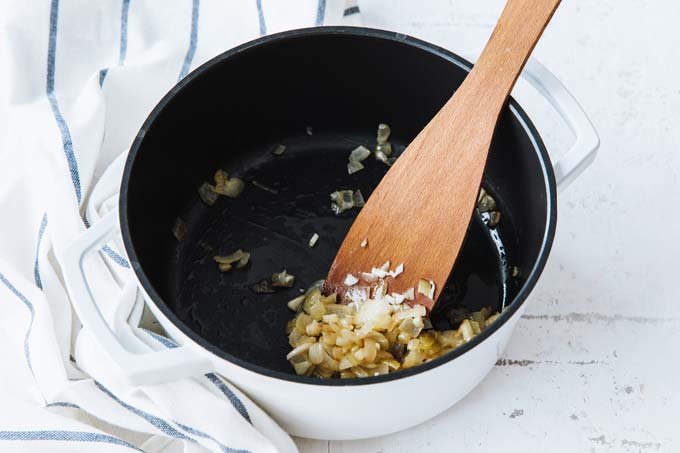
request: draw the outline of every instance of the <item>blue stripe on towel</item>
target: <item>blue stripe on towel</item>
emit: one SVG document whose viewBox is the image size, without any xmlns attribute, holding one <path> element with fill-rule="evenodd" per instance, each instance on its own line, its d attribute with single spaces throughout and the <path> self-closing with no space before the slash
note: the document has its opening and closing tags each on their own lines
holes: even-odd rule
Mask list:
<svg viewBox="0 0 680 453">
<path fill-rule="evenodd" d="M 47 62 L 47 75 L 46 90 L 48 99 L 54 116 L 61 133 L 64 153 L 67 161 L 78 203 L 82 200 L 81 186 L 78 167 L 75 155 L 73 149 L 72 141 L 69 129 L 60 111 L 54 91 L 55 79 L 55 71 L 56 49 L 59 0 L 51 0 L 50 18 L 49 25 L 49 38 Z"/>
<path fill-rule="evenodd" d="M 326 0 L 318 0 L 317 12 L 316 23 L 315 21 L 316 26 L 320 26 L 323 25 L 324 20 L 325 16 L 326 4 Z"/>
<path fill-rule="evenodd" d="M 178 81 L 185 77 L 188 72 L 194 57 L 197 45 L 198 31 L 198 22 L 199 14 L 200 0 L 193 0 L 192 5 L 191 27 L 190 34 L 190 42 L 179 76 Z"/>
<path fill-rule="evenodd" d="M 24 352 L 27 363 L 30 370 L 33 375 L 34 373 L 32 367 L 29 348 L 29 339 L 33 324 L 35 313 L 34 308 L 31 302 L 9 282 L 5 276 L 0 272 L 0 281 L 18 298 L 24 303 L 29 310 L 30 314 L 30 318 L 29 325 L 24 338 Z"/>
<path fill-rule="evenodd" d="M 120 36 L 119 53 L 118 66 L 122 66 L 125 61 L 127 49 L 128 35 L 128 21 L 130 0 L 122 0 L 121 15 L 121 23 Z M 105 68 L 99 71 L 99 84 L 101 88 L 108 73 L 108 68 Z"/>
<path fill-rule="evenodd" d="M 250 423 L 252 424 L 252 422 L 245 406 L 242 402 L 236 395 L 215 373 L 209 373 L 204 376 L 212 383 L 224 394 L 234 407 L 241 415 L 244 418 Z"/>
<path fill-rule="evenodd" d="M 66 402 L 54 402 L 46 405 L 46 407 L 62 407 L 75 408 L 79 409 L 81 408 L 77 405 L 72 403 Z"/>
<path fill-rule="evenodd" d="M 122 267 L 126 268 L 130 268 L 130 263 L 126 259 L 116 252 L 108 245 L 104 245 L 101 250 L 109 256 L 114 262 Z M 82 219 L 86 228 L 92 227 L 89 221 L 86 217 Z"/>
<path fill-rule="evenodd" d="M 112 249 L 109 245 L 104 245 L 101 250 L 108 255 L 115 263 L 125 268 L 130 268 L 129 262 L 119 254 Z"/>
<path fill-rule="evenodd" d="M 41 431 L 0 431 L 0 440 L 11 441 L 59 441 L 82 442 L 107 443 L 127 447 L 143 453 L 144 451 L 118 438 L 105 434 L 86 432 L 55 430 L 43 430 Z"/>
<path fill-rule="evenodd" d="M 172 349 L 178 347 L 178 344 L 171 340 L 167 338 L 156 333 L 146 329 L 142 329 L 144 332 L 148 334 L 157 341 L 166 347 L 170 349 Z"/>
<path fill-rule="evenodd" d="M 121 17 L 121 30 L 120 35 L 119 58 L 118 65 L 121 66 L 124 64 L 126 56 L 127 51 L 128 33 L 128 20 L 129 12 L 130 0 L 122 0 Z"/>
<path fill-rule="evenodd" d="M 172 427 L 169 423 L 162 419 L 130 405 L 121 400 L 98 382 L 94 381 L 95 385 L 104 393 L 123 407 L 129 411 L 142 418 L 165 434 L 178 439 L 195 442 L 195 440 L 186 436 Z"/>
<path fill-rule="evenodd" d="M 265 21 L 262 3 L 262 0 L 256 0 L 256 4 L 258 12 L 259 24 L 260 36 L 263 36 L 267 34 L 266 24 Z"/>
<path fill-rule="evenodd" d="M 196 443 L 195 439 L 188 437 L 175 429 L 169 423 L 162 419 L 130 405 L 121 400 L 111 392 L 95 380 L 94 382 L 97 387 L 108 396 L 129 411 L 141 417 L 158 429 L 167 435 L 171 436 L 178 439 Z M 178 422 L 173 421 L 179 428 L 191 435 L 211 440 L 218 444 L 221 450 L 225 453 L 251 453 L 246 450 L 238 450 L 232 449 L 222 444 L 211 436 L 196 429 Z"/>
<path fill-rule="evenodd" d="M 195 429 L 175 421 L 176 424 L 182 429 L 190 434 L 203 438 L 208 439 L 216 443 L 220 448 L 223 453 L 252 453 L 248 450 L 241 450 L 233 449 L 224 445 L 213 437 L 207 434 Z"/>
<path fill-rule="evenodd" d="M 54 93 L 55 79 L 56 44 L 57 34 L 58 18 L 59 0 L 51 0 L 48 53 L 47 76 L 47 94 L 54 116 L 62 135 L 63 148 L 68 164 L 78 203 L 80 202 L 82 198 L 80 178 L 76 158 L 74 153 L 72 141 L 69 129 L 59 109 L 57 100 Z M 107 246 L 102 249 L 118 264 L 129 269 L 130 266 L 128 261 Z M 84 221 L 85 225 L 89 227 L 88 221 Z M 125 30 L 127 30 L 127 18 L 126 20 Z M 127 45 L 127 37 L 125 40 L 125 48 Z M 100 82 L 104 82 L 103 81 L 100 73 Z"/>
<path fill-rule="evenodd" d="M 39 229 L 37 241 L 35 257 L 34 266 L 34 278 L 37 288 L 43 289 L 39 268 L 39 259 L 40 247 L 44 232 L 48 222 L 47 214 L 44 212 Z"/>
<path fill-rule="evenodd" d="M 247 408 L 234 392 L 214 373 L 209 373 L 204 376 L 225 395 L 235 409 L 239 412 L 242 417 L 252 424 Z M 167 338 L 146 329 L 141 329 L 157 341 L 168 348 L 172 349 L 178 346 L 175 342 Z"/>
</svg>

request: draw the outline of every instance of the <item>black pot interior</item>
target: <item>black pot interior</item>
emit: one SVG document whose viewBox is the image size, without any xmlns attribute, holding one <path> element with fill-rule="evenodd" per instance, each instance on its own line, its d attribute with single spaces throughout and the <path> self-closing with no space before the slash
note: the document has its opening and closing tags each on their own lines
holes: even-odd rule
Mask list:
<svg viewBox="0 0 680 453">
<path fill-rule="evenodd" d="M 294 373 L 284 357 L 289 350 L 284 329 L 292 315 L 285 303 L 325 274 L 357 211 L 336 215 L 331 212 L 329 194 L 337 189 L 359 189 L 368 196 L 388 167 L 370 157 L 364 170 L 348 176 L 346 168 L 348 153 L 359 144 L 373 148 L 378 122 L 391 125 L 393 146 L 399 154 L 463 81 L 467 71 L 438 49 L 386 33 L 363 31 L 293 34 L 220 56 L 191 75 L 185 85 L 152 113 L 142 137 L 133 145 L 122 190 L 122 205 L 128 224 L 124 225 L 136 262 L 163 303 L 195 334 L 222 351 L 254 365 L 286 373 Z M 475 310 L 487 305 L 499 310 L 505 296 L 510 304 L 541 254 L 549 217 L 544 170 L 527 130 L 508 108 L 501 117 L 487 167 L 484 185 L 497 199 L 503 216 L 498 230 L 508 259 L 501 261 L 488 230 L 477 214 L 445 294 L 432 319 L 435 327 L 448 328 L 447 309 L 459 304 Z M 218 167 L 248 182 L 239 199 L 220 198 L 214 206 L 206 206 L 197 198 L 197 186 L 211 178 Z M 284 269 L 296 276 L 295 287 L 272 294 L 256 294 L 251 285 Z M 221 274 L 211 256 L 230 253 L 239 248 L 252 252 L 251 264 L 246 268 Z M 179 243 L 172 234 L 172 225 L 179 216 L 188 227 L 188 235 Z M 280 142 L 288 148 L 283 156 L 273 156 L 270 150 Z M 314 232 L 321 237 L 313 249 L 307 243 Z M 510 278 L 507 274 L 512 265 L 520 269 L 519 277 Z M 252 185 L 253 180 L 273 190 L 275 194 Z"/>
</svg>

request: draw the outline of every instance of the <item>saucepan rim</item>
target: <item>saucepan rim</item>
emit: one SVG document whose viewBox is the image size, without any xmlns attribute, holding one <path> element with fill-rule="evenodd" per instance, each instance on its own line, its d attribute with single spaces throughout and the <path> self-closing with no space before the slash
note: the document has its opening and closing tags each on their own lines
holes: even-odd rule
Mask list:
<svg viewBox="0 0 680 453">
<path fill-rule="evenodd" d="M 322 386 L 351 386 L 376 384 L 403 379 L 424 373 L 446 364 L 471 351 L 498 331 L 521 307 L 536 284 L 543 270 L 551 248 L 555 233 L 557 213 L 556 204 L 556 183 L 552 165 L 546 149 L 536 129 L 526 113 L 514 99 L 510 98 L 508 107 L 523 126 L 534 147 L 541 164 L 547 193 L 547 224 L 539 255 L 524 284 L 512 301 L 495 322 L 470 341 L 447 354 L 422 365 L 386 375 L 352 379 L 323 379 L 296 375 L 274 370 L 245 361 L 211 344 L 179 319 L 158 294 L 140 264 L 132 239 L 128 213 L 128 190 L 132 169 L 137 156 L 141 151 L 145 134 L 161 113 L 181 91 L 206 72 L 237 55 L 250 49 L 292 39 L 318 36 L 341 35 L 400 42 L 426 51 L 450 62 L 467 71 L 472 67 L 471 63 L 450 51 L 429 43 L 400 33 L 363 27 L 334 26 L 305 28 L 269 35 L 241 45 L 216 56 L 193 71 L 175 85 L 151 111 L 134 140 L 127 159 L 121 184 L 119 204 L 120 226 L 124 245 L 132 267 L 139 281 L 151 300 L 169 321 L 195 343 L 216 356 L 242 368 L 264 376 L 293 383 Z"/>
</svg>

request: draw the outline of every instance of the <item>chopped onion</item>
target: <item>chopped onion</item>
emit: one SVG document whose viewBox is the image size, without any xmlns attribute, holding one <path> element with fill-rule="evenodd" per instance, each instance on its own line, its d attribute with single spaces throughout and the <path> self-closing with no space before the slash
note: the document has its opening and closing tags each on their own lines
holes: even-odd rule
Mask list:
<svg viewBox="0 0 680 453">
<path fill-rule="evenodd" d="M 297 374 L 310 375 L 321 378 L 351 378 L 385 374 L 401 368 L 407 368 L 427 362 L 451 351 L 477 335 L 499 316 L 486 308 L 474 313 L 465 313 L 464 317 L 457 321 L 458 329 L 445 331 L 425 330 L 433 327 L 426 318 L 426 307 L 419 304 L 410 307 L 403 304 L 408 296 L 414 297 L 415 290 L 411 288 L 403 294 L 387 294 L 387 280 L 379 279 L 372 274 L 363 273 L 378 281 L 372 293 L 370 287 L 353 286 L 346 291 L 345 297 L 353 303 L 346 305 L 338 304 L 336 295 L 323 296 L 318 287 L 303 296 L 288 302 L 292 309 L 302 310 L 287 325 L 286 330 L 292 350 L 288 357 Z M 434 284 L 425 279 L 427 294 L 433 294 Z M 389 262 L 377 269 L 386 272 L 398 272 L 389 270 Z"/>
<path fill-rule="evenodd" d="M 465 319 L 461 324 L 458 330 L 462 336 L 465 342 L 467 342 L 471 340 L 474 336 L 474 332 L 471 324 L 469 320 Z"/>
<path fill-rule="evenodd" d="M 497 226 L 501 219 L 501 215 L 500 211 L 492 211 L 490 214 L 489 222 L 489 226 L 493 227 Z"/>
<path fill-rule="evenodd" d="M 362 279 L 363 280 L 367 283 L 374 283 L 377 281 L 378 277 L 371 273 L 362 272 L 360 275 Z"/>
<path fill-rule="evenodd" d="M 376 154 L 378 153 L 382 153 L 386 158 L 391 156 L 392 152 L 392 148 L 391 144 L 389 142 L 381 144 L 379 143 L 376 147 Z"/>
<path fill-rule="evenodd" d="M 317 365 L 322 363 L 324 359 L 324 353 L 322 345 L 319 343 L 314 343 L 309 349 L 309 361 L 313 364 Z"/>
<path fill-rule="evenodd" d="M 316 233 L 314 233 L 310 239 L 308 243 L 308 244 L 310 248 L 315 246 L 319 238 L 319 235 Z"/>
<path fill-rule="evenodd" d="M 354 207 L 353 192 L 350 190 L 344 190 L 342 191 L 337 191 L 331 194 L 330 197 L 332 201 L 332 208 L 335 213 L 339 214 Z"/>
<path fill-rule="evenodd" d="M 396 277 L 402 273 L 403 273 L 404 269 L 404 264 L 402 263 L 393 271 L 388 272 L 388 274 L 392 277 Z"/>
<path fill-rule="evenodd" d="M 315 281 L 307 290 L 305 294 L 309 294 L 316 289 L 322 289 L 325 282 L 324 278 L 319 280 Z"/>
<path fill-rule="evenodd" d="M 350 160 L 347 166 L 348 174 L 353 174 L 365 168 L 363 164 L 362 163 L 358 161 L 354 161 Z"/>
<path fill-rule="evenodd" d="M 287 303 L 288 308 L 296 312 L 300 310 L 300 308 L 305 300 L 306 296 L 304 294 L 293 299 Z"/>
<path fill-rule="evenodd" d="M 238 250 L 230 255 L 224 256 L 214 256 L 213 258 L 218 264 L 219 270 L 222 272 L 226 272 L 234 268 L 238 269 L 242 268 L 248 264 L 251 255 L 247 252 L 243 252 L 242 250 Z"/>
<path fill-rule="evenodd" d="M 393 293 L 392 292 L 391 299 L 392 297 L 392 301 L 391 303 L 398 305 L 403 303 L 406 299 L 406 298 L 403 294 Z"/>
<path fill-rule="evenodd" d="M 421 278 L 419 281 L 418 290 L 419 293 L 424 295 L 429 298 L 434 300 L 435 286 L 433 281 L 426 280 Z"/>
<path fill-rule="evenodd" d="M 368 300 L 369 289 L 364 287 L 354 287 L 356 288 L 351 288 L 346 292 L 345 297 L 357 306 L 363 301 Z"/>
<path fill-rule="evenodd" d="M 198 191 L 200 199 L 207 205 L 211 206 L 217 201 L 218 195 L 215 190 L 215 187 L 208 183 L 204 183 L 200 185 Z"/>
<path fill-rule="evenodd" d="M 401 294 L 408 300 L 414 300 L 415 298 L 415 292 L 413 287 L 412 287 L 403 293 Z"/>
<path fill-rule="evenodd" d="M 486 192 L 484 188 L 481 188 L 480 191 L 477 206 L 481 214 L 482 213 L 491 211 L 496 210 L 496 203 L 493 197 L 492 197 Z"/>
<path fill-rule="evenodd" d="M 376 150 L 375 154 L 375 158 L 387 164 L 388 158 L 382 151 L 378 151 Z"/>
<path fill-rule="evenodd" d="M 351 190 L 334 191 L 330 196 L 332 201 L 331 208 L 335 214 L 339 214 L 354 207 L 363 207 L 365 203 L 363 196 L 359 190 L 354 192 Z"/>
<path fill-rule="evenodd" d="M 347 275 L 344 281 L 344 285 L 348 286 L 352 286 L 358 282 L 360 280 L 351 274 L 347 274 Z"/>
<path fill-rule="evenodd" d="M 365 248 L 367 246 L 368 242 L 367 238 L 366 238 L 361 242 L 360 246 L 363 248 Z"/>
<path fill-rule="evenodd" d="M 290 351 L 286 357 L 288 361 L 289 360 L 294 357 L 303 352 L 307 351 L 311 347 L 313 343 L 309 342 L 304 343 Z"/>
<path fill-rule="evenodd" d="M 275 293 L 275 289 L 272 285 L 269 279 L 265 279 L 251 286 L 250 289 L 254 292 L 258 294 L 268 294 Z"/>
<path fill-rule="evenodd" d="M 276 145 L 275 145 L 271 153 L 277 156 L 280 156 L 284 154 L 286 150 L 286 146 L 282 144 L 278 144 Z"/>
<path fill-rule="evenodd" d="M 355 207 L 362 207 L 365 205 L 365 201 L 362 194 L 360 190 L 356 190 L 353 195 L 353 202 Z"/>
<path fill-rule="evenodd" d="M 366 147 L 362 146 L 358 146 L 358 147 L 354 149 L 351 153 L 349 157 L 349 161 L 352 162 L 360 162 L 366 159 L 371 153 Z"/>
<path fill-rule="evenodd" d="M 229 178 L 227 173 L 223 170 L 219 169 L 215 172 L 214 177 L 214 181 L 216 186 L 219 186 L 225 184 Z"/>
<path fill-rule="evenodd" d="M 249 262 L 250 258 L 250 253 L 245 253 L 243 257 L 235 263 L 235 267 L 238 269 L 245 267 Z"/>
<path fill-rule="evenodd" d="M 250 254 L 247 253 L 239 249 L 231 254 L 225 256 L 217 255 L 213 257 L 214 261 L 221 264 L 231 264 L 236 262 L 247 256 L 249 258 Z"/>
<path fill-rule="evenodd" d="M 293 275 L 289 274 L 285 270 L 279 273 L 274 273 L 271 278 L 271 283 L 273 287 L 292 287 L 296 278 Z"/>
<path fill-rule="evenodd" d="M 253 186 L 257 187 L 263 190 L 272 194 L 277 195 L 279 192 L 276 190 L 266 186 L 263 184 L 262 184 L 255 180 L 252 181 Z"/>
<path fill-rule="evenodd" d="M 377 134 L 377 140 L 378 144 L 382 144 L 386 143 L 389 138 L 391 131 L 389 125 L 382 123 L 378 125 Z"/>
<path fill-rule="evenodd" d="M 230 178 L 222 184 L 215 186 L 214 191 L 219 194 L 232 198 L 237 198 L 242 192 L 246 184 L 239 178 L 233 177 L 235 178 Z"/>
<path fill-rule="evenodd" d="M 351 315 L 352 313 L 352 309 L 348 305 L 336 304 L 330 304 L 326 306 L 327 313 L 333 315 Z"/>
<path fill-rule="evenodd" d="M 416 305 L 410 308 L 397 312 L 394 316 L 397 320 L 409 318 L 422 317 L 426 315 L 426 310 L 424 306 L 420 305 Z"/>
<path fill-rule="evenodd" d="M 385 278 L 388 274 L 389 273 L 380 268 L 373 268 L 371 272 L 371 273 L 374 277 L 381 278 Z"/>
<path fill-rule="evenodd" d="M 386 295 L 387 291 L 387 284 L 385 280 L 379 280 L 377 284 L 373 289 L 373 293 L 372 297 L 375 299 L 380 299 L 384 297 Z"/>
<path fill-rule="evenodd" d="M 187 232 L 187 228 L 185 223 L 184 222 L 181 218 L 177 218 L 174 223 L 172 228 L 172 232 L 174 236 L 178 241 L 182 241 L 184 238 Z"/>
<path fill-rule="evenodd" d="M 379 268 L 372 268 L 371 274 L 376 277 L 380 278 L 384 278 L 389 275 L 389 269 L 390 263 L 391 262 L 387 261 Z"/>
</svg>

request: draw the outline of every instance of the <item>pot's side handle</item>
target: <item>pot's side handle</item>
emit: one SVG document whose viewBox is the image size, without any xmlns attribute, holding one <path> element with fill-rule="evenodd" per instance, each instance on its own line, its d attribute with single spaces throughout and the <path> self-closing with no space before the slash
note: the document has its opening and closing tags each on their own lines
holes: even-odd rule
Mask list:
<svg viewBox="0 0 680 453">
<path fill-rule="evenodd" d="M 575 136 L 575 140 L 570 149 L 553 164 L 556 181 L 559 188 L 564 189 L 584 171 L 594 161 L 600 142 L 598 135 L 591 121 L 577 101 L 556 76 L 535 59 L 531 58 L 525 66 L 522 77 L 544 96 L 561 116 Z"/>
<path fill-rule="evenodd" d="M 174 348 L 142 354 L 132 353 L 123 347 L 105 320 L 96 303 L 84 272 L 83 263 L 86 255 L 96 250 L 117 231 L 117 210 L 112 210 L 68 246 L 62 255 L 61 263 L 64 279 L 74 308 L 83 326 L 87 328 L 98 345 L 120 369 L 120 375 L 131 385 L 135 386 L 165 382 L 186 377 L 197 376 L 211 371 L 210 361 L 185 345 Z"/>
</svg>

